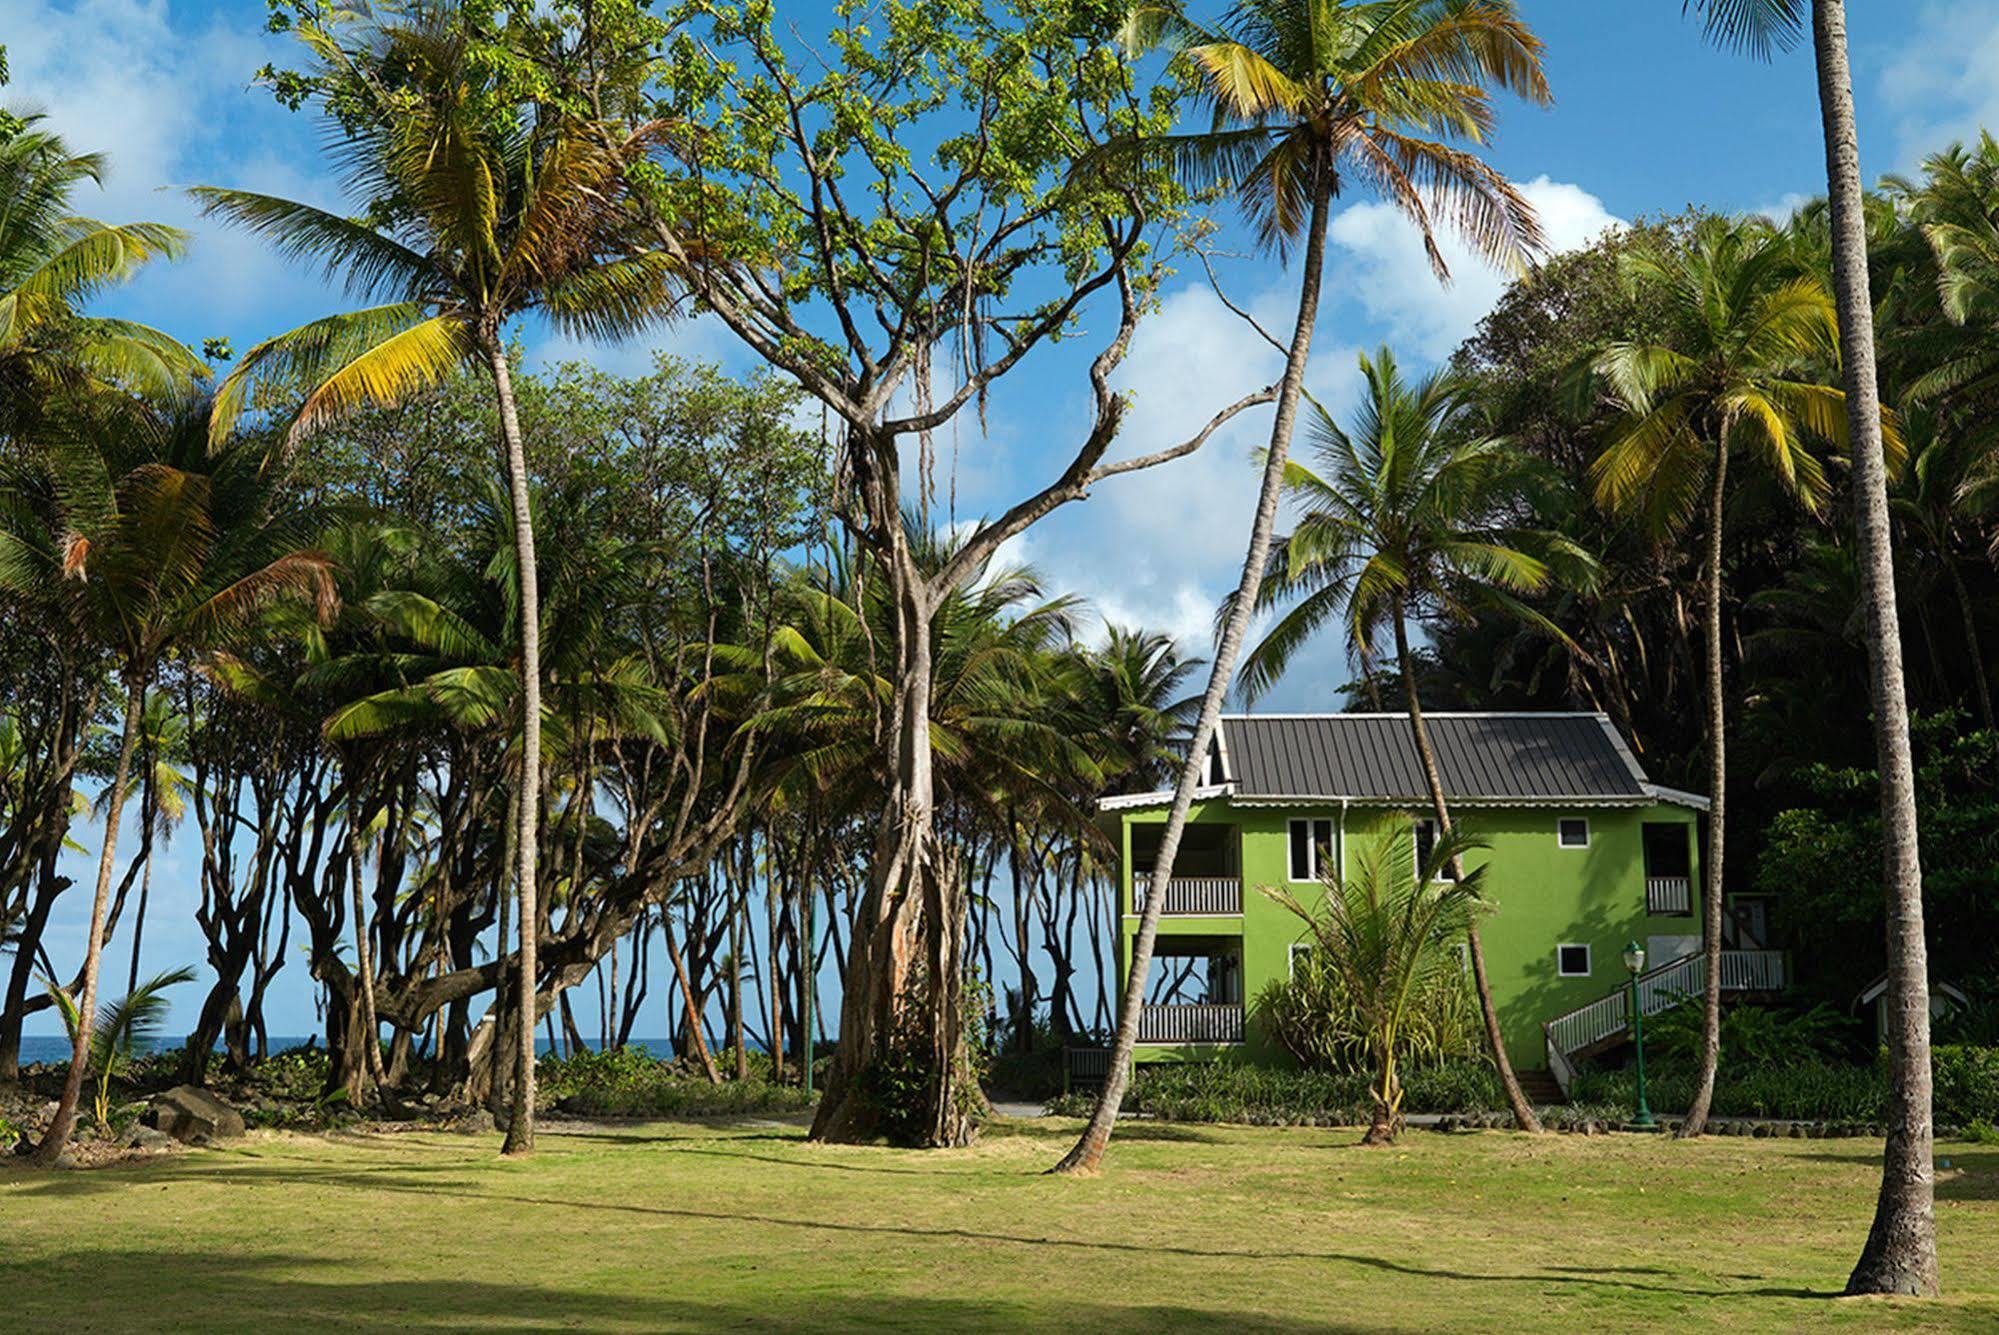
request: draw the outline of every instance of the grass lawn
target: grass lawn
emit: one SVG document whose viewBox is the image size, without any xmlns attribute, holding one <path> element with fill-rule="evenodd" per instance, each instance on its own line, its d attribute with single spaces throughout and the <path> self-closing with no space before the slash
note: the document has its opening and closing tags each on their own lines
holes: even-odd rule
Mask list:
<svg viewBox="0 0 1999 1335">
<path fill-rule="evenodd" d="M 367 1139 L 261 1134 L 226 1148 L 114 1169 L 41 1175 L 0 1167 L 0 1324 L 12 1329 L 673 1329 L 756 1328 L 1152 1330 L 1224 1324 L 1236 1330 L 1999 1329 L 1999 1149 L 1951 1143 L 1939 1149 L 1939 1227 L 1948 1297 L 1940 1303 L 1833 1301 L 1869 1223 L 1879 1145 L 1868 1141 L 1716 1139 L 1686 1146 L 1659 1139 L 1412 1133 L 1393 1151 L 1359 1150 L 1354 1131 L 1124 1126 L 1101 1178 L 1077 1182 L 1040 1177 L 1076 1128 L 1074 1122 L 1002 1122 L 971 1151 L 936 1154 L 808 1145 L 793 1126 L 655 1124 L 611 1131 L 545 1130 L 539 1156 L 504 1163 L 492 1143 L 442 1135 Z"/>
</svg>

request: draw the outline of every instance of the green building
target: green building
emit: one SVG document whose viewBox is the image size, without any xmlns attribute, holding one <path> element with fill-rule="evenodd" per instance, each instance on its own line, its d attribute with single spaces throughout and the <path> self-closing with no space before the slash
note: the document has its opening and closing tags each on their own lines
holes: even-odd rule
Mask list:
<svg viewBox="0 0 1999 1335">
<path fill-rule="evenodd" d="M 1487 846 L 1469 860 L 1488 864 L 1481 938 L 1495 1002 L 1514 1064 L 1528 1072 L 1545 1069 L 1564 1093 L 1573 1062 L 1625 1041 L 1629 976 L 1621 955 L 1633 939 L 1648 950 L 1639 993 L 1650 1013 L 1702 987 L 1698 827 L 1707 799 L 1652 783 L 1605 715 L 1587 713 L 1426 714 L 1453 819 Z M 1257 888 L 1283 886 L 1308 905 L 1323 894 L 1322 873 L 1344 868 L 1364 839 L 1410 839 L 1421 852 L 1434 833 L 1427 793 L 1406 714 L 1259 715 L 1225 716 L 1167 887 L 1148 985 L 1150 997 L 1182 979 L 1177 999 L 1147 1005 L 1141 1019 L 1138 1061 L 1185 1061 L 1229 1055 L 1281 1064 L 1291 1060 L 1259 1020 L 1258 998 L 1288 972 L 1305 939 L 1303 923 Z M 1099 808 L 1121 846 L 1119 977 L 1125 979 L 1171 792 L 1106 797 Z M 1774 991 L 1782 984 L 1783 956 L 1762 946 L 1762 904 L 1733 905 L 1724 930 L 1723 988 L 1734 993 Z"/>
</svg>

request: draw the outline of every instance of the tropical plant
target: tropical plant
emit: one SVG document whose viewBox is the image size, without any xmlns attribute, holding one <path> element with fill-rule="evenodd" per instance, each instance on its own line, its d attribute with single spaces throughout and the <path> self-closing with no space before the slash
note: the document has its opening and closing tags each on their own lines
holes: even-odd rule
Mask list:
<svg viewBox="0 0 1999 1335">
<path fill-rule="evenodd" d="M 1625 279 L 1657 305 L 1668 323 L 1661 342 L 1612 344 L 1595 358 L 1594 371 L 1625 417 L 1590 471 L 1596 497 L 1605 510 L 1635 515 L 1661 541 L 1699 523 L 1705 527 L 1703 578 L 1710 815 L 1703 864 L 1703 948 L 1706 959 L 1705 1001 L 1713 1050 L 1703 1058 L 1700 1087 L 1709 1090 L 1719 1055 L 1719 962 L 1727 806 L 1726 771 L 1727 708 L 1723 667 L 1724 546 L 1731 461 L 1744 454 L 1812 513 L 1823 509 L 1830 488 L 1815 442 L 1843 448 L 1849 436 L 1842 392 L 1814 378 L 1837 357 L 1838 323 L 1833 299 L 1816 276 L 1800 273 L 1785 236 L 1762 221 L 1707 218 L 1697 222 L 1686 245 L 1669 250 L 1642 248 L 1625 254 Z M 1682 1137 L 1702 1133 L 1708 1100 L 1698 1096 L 1681 1126 Z"/>
<path fill-rule="evenodd" d="M 656 120 L 623 134 L 537 100 L 535 81 L 517 83 L 480 52 L 499 16 L 468 17 L 447 6 L 420 6 L 404 19 L 336 27 L 308 21 L 295 29 L 318 65 L 309 86 L 339 129 L 350 188 L 369 216 L 359 221 L 271 195 L 210 187 L 194 191 L 206 211 L 267 238 L 284 257 L 317 265 L 355 296 L 387 298 L 384 303 L 314 321 L 255 345 L 221 386 L 215 428 L 223 433 L 255 394 L 308 387 L 289 429 L 296 437 L 362 405 L 391 405 L 473 362 L 488 371 L 497 405 L 513 519 L 518 606 L 521 749 L 516 802 L 520 942 L 516 1085 L 505 1151 L 532 1152 L 535 1108 L 536 906 L 542 727 L 539 584 L 525 454 L 504 332 L 509 322 L 532 310 L 566 332 L 598 338 L 620 338 L 663 319 L 675 306 L 682 263 L 659 249 L 635 249 L 634 217 L 625 200 L 627 177 L 668 133 Z"/>
<path fill-rule="evenodd" d="M 1459 144 L 1483 145 L 1492 131 L 1494 87 L 1543 103 L 1549 99 L 1537 39 L 1507 0 L 1388 0 L 1302 4 L 1289 0 L 1237 0 L 1213 29 L 1189 19 L 1179 3 L 1137 0 L 1129 7 L 1124 40 L 1136 50 L 1167 48 L 1190 66 L 1212 123 L 1206 131 L 1134 141 L 1119 148 L 1123 156 L 1164 161 L 1192 185 L 1232 191 L 1265 248 L 1283 251 L 1303 239 L 1299 299 L 1239 585 L 1220 630 L 1207 684 L 1174 791 L 1121 1002 L 1109 1077 L 1087 1129 L 1056 1171 L 1091 1172 L 1100 1164 L 1126 1085 L 1164 893 L 1264 575 L 1318 311 L 1329 206 L 1348 178 L 1366 182 L 1416 225 L 1438 278 L 1449 276 L 1434 233 L 1437 213 L 1482 256 L 1516 266 L 1541 246 L 1533 209 L 1505 177 Z M 1522 1100 L 1523 1126 L 1533 1121 Z"/>
<path fill-rule="evenodd" d="M 1588 583 L 1589 558 L 1559 537 L 1520 531 L 1506 512 L 1520 474 L 1519 462 L 1505 442 L 1486 435 L 1468 397 L 1469 383 L 1444 371 L 1410 384 L 1386 348 L 1359 361 L 1366 392 L 1351 434 L 1316 407 L 1312 429 L 1319 468 L 1293 462 L 1286 487 L 1303 502 L 1305 512 L 1293 534 L 1274 544 L 1259 598 L 1268 607 L 1293 602 L 1245 661 L 1244 688 L 1251 698 L 1271 686 L 1300 647 L 1328 621 L 1342 626 L 1351 654 L 1366 665 L 1378 656 L 1382 631 L 1390 632 L 1414 741 L 1439 829 L 1449 831 L 1452 821 L 1424 716 L 1410 639 L 1410 621 L 1429 614 L 1469 618 L 1476 606 L 1551 629 L 1550 623 L 1517 596 L 1542 588 L 1554 561 L 1575 585 Z M 1488 1044 L 1519 1125 L 1532 1129 L 1537 1121 L 1514 1076 L 1499 1028 L 1475 920 L 1467 920 L 1467 946 Z M 1546 558 L 1523 551 L 1521 543 L 1541 546 Z"/>
<path fill-rule="evenodd" d="M 87 382 L 158 392 L 188 385 L 203 369 L 202 360 L 169 335 L 133 321 L 84 314 L 83 307 L 102 290 L 126 281 L 154 259 L 178 259 L 185 249 L 186 233 L 159 223 L 108 224 L 71 213 L 72 198 L 80 183 L 101 183 L 108 164 L 102 153 L 73 154 L 60 137 L 40 127 L 41 116 L 29 116 L 0 141 L 0 423 L 17 432 L 30 428 L 57 389 Z"/>
<path fill-rule="evenodd" d="M 334 593 L 325 556 L 310 546 L 325 518 L 318 510 L 289 503 L 274 444 L 264 437 L 238 439 L 211 451 L 208 398 L 191 394 L 156 403 L 103 394 L 77 408 L 61 434 L 41 441 L 40 497 L 46 502 L 0 511 L 0 586 L 31 591 L 61 606 L 72 630 L 112 658 L 124 688 L 121 735 L 105 823 L 78 1007 L 81 1035 L 56 1115 L 36 1153 L 37 1163 L 52 1163 L 72 1129 L 85 1058 L 82 1035 L 94 1024 L 97 983 L 118 838 L 143 716 L 146 690 L 168 652 L 212 650 L 241 632 L 275 602 L 302 597 L 330 615 Z"/>
<path fill-rule="evenodd" d="M 169 1008 L 165 989 L 195 979 L 194 969 L 183 966 L 160 973 L 99 1012 L 88 1036 L 87 1068 L 96 1078 L 92 1109 L 100 1129 L 111 1127 L 111 1081 L 123 1074 L 134 1058 L 151 1050 Z M 82 1035 L 82 1013 L 76 1000 L 64 989 L 51 981 L 47 988 L 61 1014 L 73 1044 L 80 1049 L 87 1045 L 78 1041 Z"/>
<path fill-rule="evenodd" d="M 1390 1145 L 1402 1126 L 1399 1062 L 1406 1056 L 1432 1055 L 1412 1050 L 1411 1018 L 1436 994 L 1462 986 L 1462 960 L 1456 951 L 1481 903 L 1482 867 L 1446 876 L 1476 844 L 1455 830 L 1437 839 L 1418 867 L 1410 841 L 1390 836 L 1357 847 L 1355 874 L 1343 881 L 1329 873 L 1321 903 L 1307 907 L 1286 888 L 1266 888 L 1263 892 L 1305 923 L 1317 964 L 1334 974 L 1352 1007 L 1358 1039 L 1372 1073 L 1373 1117 L 1362 1144 Z"/>
</svg>

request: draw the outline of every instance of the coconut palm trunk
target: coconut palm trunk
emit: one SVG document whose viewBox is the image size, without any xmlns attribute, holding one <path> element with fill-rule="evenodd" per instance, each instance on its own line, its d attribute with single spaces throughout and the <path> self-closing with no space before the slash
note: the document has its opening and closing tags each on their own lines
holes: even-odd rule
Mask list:
<svg viewBox="0 0 1999 1335">
<path fill-rule="evenodd" d="M 1543 1130 L 1537 1114 L 1525 1096 L 1512 1066 L 1494 1004 L 1482 950 L 1482 944 L 1475 920 L 1467 920 L 1466 940 L 1488 1046 L 1515 1122 L 1521 1130 L 1537 1133 Z M 1391 612 L 1400 674 L 1403 679 L 1411 729 L 1441 837 L 1453 829 L 1439 769 L 1424 718 L 1409 645 L 1406 611 L 1399 600 Z M 1463 879 L 1460 861 L 1453 856 L 1448 866 L 1448 874 L 1454 881 Z"/>
<path fill-rule="evenodd" d="M 145 921 L 149 905 L 151 876 L 153 865 L 151 854 L 155 832 L 157 794 L 154 773 L 157 757 L 149 752 L 145 759 L 146 774 L 142 780 L 141 827 L 144 839 L 143 850 L 145 861 L 141 876 L 139 899 L 135 910 L 126 995 L 130 996 L 138 991 L 138 977 Z"/>
<path fill-rule="evenodd" d="M 533 1152 L 535 1130 L 538 908 L 537 903 L 538 806 L 540 774 L 541 726 L 538 577 L 525 456 L 508 361 L 495 329 L 484 332 L 485 356 L 494 382 L 504 446 L 513 519 L 519 596 L 522 744 L 515 844 L 518 860 L 519 979 L 518 1072 L 503 1153 L 517 1156 Z"/>
<path fill-rule="evenodd" d="M 67 1144 L 74 1125 L 93 1034 L 104 930 L 118 839 L 132 763 L 137 746 L 147 673 L 134 669 L 128 672 L 127 695 L 119 752 L 106 818 L 87 946 L 70 1065 L 53 1119 L 29 1160 L 38 1167 L 52 1165 Z"/>
<path fill-rule="evenodd" d="M 1935 1296 L 1940 1289 L 1935 1237 L 1932 1098 L 1927 964 L 1913 771 L 1897 607 L 1857 142 L 1843 0 L 1813 0 L 1813 28 L 1827 162 L 1835 278 L 1854 475 L 1856 543 L 1863 585 L 1881 800 L 1889 975 L 1888 1035 L 1891 1082 L 1882 1182 L 1868 1239 L 1847 1284 L 1847 1292 Z"/>
<path fill-rule="evenodd" d="M 1320 298 L 1327 217 L 1333 184 L 1329 169 L 1322 163 L 1315 173 L 1297 317 L 1280 386 L 1267 456 L 1241 577 L 1218 645 L 1189 748 L 1180 769 L 1127 972 L 1109 1070 L 1085 1133 L 1051 1172 L 1088 1175 L 1098 1169 L 1128 1086 L 1149 969 L 1166 891 L 1193 798 L 1258 597 L 1269 556 Z"/>
<path fill-rule="evenodd" d="M 1728 452 L 1725 428 L 1717 440 L 1710 490 L 1705 563 L 1705 663 L 1709 757 L 1709 839 L 1703 863 L 1702 946 L 1704 965 L 1702 1037 L 1694 1092 L 1677 1136 L 1687 1138 L 1702 1135 L 1709 1112 L 1720 1053 L 1720 975 L 1726 793 L 1726 716 L 1721 605 L 1723 594 L 1722 562 Z"/>
</svg>

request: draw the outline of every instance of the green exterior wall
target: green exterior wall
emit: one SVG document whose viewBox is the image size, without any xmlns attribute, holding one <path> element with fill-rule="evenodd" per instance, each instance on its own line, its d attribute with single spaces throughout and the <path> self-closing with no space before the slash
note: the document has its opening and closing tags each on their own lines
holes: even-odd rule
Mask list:
<svg viewBox="0 0 1999 1335">
<path fill-rule="evenodd" d="M 1542 1022 L 1604 995 L 1627 980 L 1620 953 L 1632 938 L 1650 947 L 1653 936 L 1699 936 L 1697 812 L 1672 804 L 1633 807 L 1464 807 L 1452 819 L 1488 846 L 1467 858 L 1472 865 L 1487 864 L 1485 892 L 1493 907 L 1480 921 L 1488 973 L 1510 1056 L 1522 1069 L 1546 1066 Z M 1325 890 L 1315 883 L 1288 884 L 1288 820 L 1299 817 L 1328 817 L 1344 825 L 1343 850 L 1349 867 L 1362 840 L 1409 837 L 1415 812 L 1374 807 L 1277 807 L 1232 804 L 1223 799 L 1194 806 L 1190 820 L 1239 826 L 1244 910 L 1240 917 L 1161 916 L 1156 950 L 1170 950 L 1178 938 L 1240 939 L 1246 1024 L 1241 1048 L 1140 1046 L 1140 1061 L 1185 1060 L 1235 1052 L 1250 1060 L 1289 1064 L 1289 1055 L 1271 1039 L 1258 1014 L 1258 999 L 1267 987 L 1288 975 L 1290 945 L 1306 938 L 1303 923 L 1258 888 L 1285 884 L 1307 906 L 1317 905 Z M 1649 822 L 1688 826 L 1693 916 L 1653 916 L 1646 911 L 1642 826 Z M 1132 831 L 1139 826 L 1164 824 L 1165 810 L 1159 808 L 1122 812 L 1120 982 L 1126 974 L 1139 921 L 1133 910 Z M 1556 946 L 1585 943 L 1592 949 L 1589 977 L 1559 976 Z M 1588 819 L 1591 835 L 1587 849 L 1562 848 L 1557 840 L 1557 822 L 1566 816 Z"/>
</svg>

